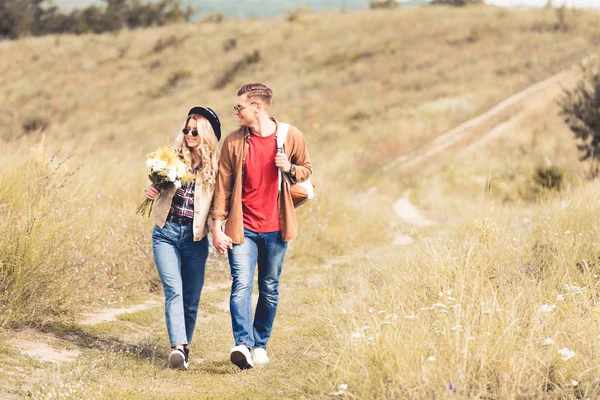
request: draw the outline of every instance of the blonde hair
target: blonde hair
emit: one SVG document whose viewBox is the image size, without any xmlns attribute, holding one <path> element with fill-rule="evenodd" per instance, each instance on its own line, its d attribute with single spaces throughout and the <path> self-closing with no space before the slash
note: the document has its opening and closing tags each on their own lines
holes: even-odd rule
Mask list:
<svg viewBox="0 0 600 400">
<path fill-rule="evenodd" d="M 192 114 L 187 117 L 184 129 L 192 118 L 197 121 L 197 128 L 200 140 L 200 144 L 195 150 L 200 157 L 201 168 L 197 176 L 200 176 L 203 186 L 207 188 L 214 188 L 218 169 L 218 163 L 220 152 L 217 145 L 218 141 L 211 125 L 207 119 L 200 115 L 196 114 Z M 193 150 L 187 144 L 184 138 L 184 134 L 181 130 L 175 140 L 175 148 L 183 159 L 190 172 L 194 171 L 191 151 Z"/>
<path fill-rule="evenodd" d="M 273 98 L 273 94 L 272 90 L 265 85 L 260 83 L 250 83 L 242 86 L 237 92 L 237 96 L 240 96 L 246 94 L 249 99 L 257 98 L 261 99 L 266 106 L 267 110 L 271 106 Z"/>
</svg>

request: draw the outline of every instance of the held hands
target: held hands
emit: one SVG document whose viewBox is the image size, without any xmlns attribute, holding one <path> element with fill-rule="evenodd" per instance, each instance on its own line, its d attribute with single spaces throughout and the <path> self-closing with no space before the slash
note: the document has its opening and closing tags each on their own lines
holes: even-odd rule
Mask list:
<svg viewBox="0 0 600 400">
<path fill-rule="evenodd" d="M 159 195 L 159 191 L 153 186 L 148 186 L 145 191 L 145 194 L 147 198 L 151 200 L 155 200 Z"/>
<path fill-rule="evenodd" d="M 233 247 L 232 239 L 219 229 L 213 231 L 213 245 L 216 249 L 220 255 L 224 255 L 227 251 Z"/>
<path fill-rule="evenodd" d="M 286 154 L 282 152 L 276 154 L 275 161 L 275 165 L 285 173 L 289 172 L 291 167 L 291 163 L 288 159 Z"/>
</svg>

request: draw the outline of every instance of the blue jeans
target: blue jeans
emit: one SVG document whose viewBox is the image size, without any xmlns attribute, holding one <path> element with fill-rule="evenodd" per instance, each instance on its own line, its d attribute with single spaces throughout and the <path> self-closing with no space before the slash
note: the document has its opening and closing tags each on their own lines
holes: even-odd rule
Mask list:
<svg viewBox="0 0 600 400">
<path fill-rule="evenodd" d="M 160 278 L 162 282 L 165 296 L 165 312 L 166 324 L 170 342 L 172 347 L 191 343 L 195 327 L 200 300 L 200 296 L 204 281 L 205 267 L 208 256 L 208 238 L 206 237 L 200 241 L 193 241 L 193 227 L 166 222 L 163 228 L 155 226 L 152 234 L 154 258 Z"/>
<path fill-rule="evenodd" d="M 233 248 L 228 251 L 229 261 L 233 280 L 230 301 L 233 333 L 236 345 L 245 345 L 251 348 L 265 348 L 270 337 L 278 303 L 278 290 L 281 271 L 287 244 L 282 239 L 281 232 L 257 233 L 244 228 L 244 244 L 233 244 Z M 255 314 L 254 321 L 252 321 L 252 292 L 255 268 L 258 262 L 258 278 L 259 296 Z"/>
</svg>

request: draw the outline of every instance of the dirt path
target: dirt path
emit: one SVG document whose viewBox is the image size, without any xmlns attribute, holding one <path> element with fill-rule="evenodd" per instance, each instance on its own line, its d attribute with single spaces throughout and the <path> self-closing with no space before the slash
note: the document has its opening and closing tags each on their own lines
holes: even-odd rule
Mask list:
<svg viewBox="0 0 600 400">
<path fill-rule="evenodd" d="M 465 122 L 445 133 L 423 148 L 401 156 L 381 168 L 383 173 L 393 170 L 412 170 L 420 168 L 434 157 L 447 150 L 452 149 L 460 153 L 464 148 L 472 150 L 476 147 L 478 143 L 491 137 L 495 137 L 502 133 L 518 115 L 524 106 L 535 98 L 543 98 L 553 102 L 555 97 L 550 95 L 560 89 L 559 83 L 565 80 L 575 73 L 579 65 L 588 63 L 597 57 L 596 53 L 586 57 L 579 63 L 523 90 L 507 98 L 484 113 Z"/>
<path fill-rule="evenodd" d="M 523 90 L 507 98 L 484 113 L 465 122 L 445 133 L 423 148 L 401 156 L 382 168 L 382 172 L 386 173 L 392 170 L 405 172 L 422 168 L 434 157 L 445 151 L 451 150 L 462 157 L 466 157 L 486 143 L 515 128 L 523 118 L 526 109 L 532 104 L 540 101 L 546 103 L 553 102 L 560 90 L 559 83 L 570 79 L 574 74 L 578 65 L 587 63 L 596 58 L 596 53 L 585 58 L 579 63 Z M 415 227 L 423 227 L 430 226 L 435 223 L 423 216 L 419 209 L 409 201 L 410 189 L 396 200 L 393 206 L 394 214 L 406 224 Z M 393 240 L 393 245 L 400 246 L 407 246 L 414 242 L 412 236 L 398 231 Z"/>
</svg>

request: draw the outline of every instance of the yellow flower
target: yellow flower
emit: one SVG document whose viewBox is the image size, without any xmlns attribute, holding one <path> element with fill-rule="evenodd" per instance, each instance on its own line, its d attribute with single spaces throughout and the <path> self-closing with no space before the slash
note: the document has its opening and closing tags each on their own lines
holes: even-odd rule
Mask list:
<svg viewBox="0 0 600 400">
<path fill-rule="evenodd" d="M 147 158 L 158 158 L 165 162 L 169 166 L 173 166 L 176 161 L 179 161 L 178 157 L 175 151 L 169 146 L 162 146 L 155 152 L 148 155 Z"/>
</svg>

